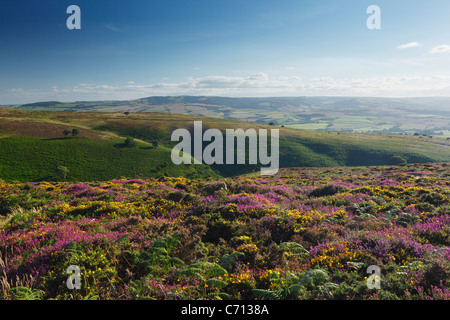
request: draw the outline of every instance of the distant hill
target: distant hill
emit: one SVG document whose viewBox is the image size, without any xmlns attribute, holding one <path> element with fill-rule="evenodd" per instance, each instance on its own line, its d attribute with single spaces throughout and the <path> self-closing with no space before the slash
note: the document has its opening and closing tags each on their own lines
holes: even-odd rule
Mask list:
<svg viewBox="0 0 450 320">
<path fill-rule="evenodd" d="M 386 133 L 433 136 L 450 137 L 450 98 L 381 98 L 359 97 L 275 97 L 253 98 L 238 98 L 207 96 L 155 96 L 140 99 L 125 101 L 81 101 L 66 103 L 56 101 L 40 102 L 16 106 L 19 110 L 50 111 L 90 112 L 128 112 L 139 113 L 152 112 L 194 115 L 247 121 L 265 124 L 274 124 L 292 128 L 325 131 L 374 133 Z"/>
<path fill-rule="evenodd" d="M 398 164 L 400 159 L 410 163 L 441 162 L 450 162 L 450 142 L 445 139 L 419 136 L 370 134 L 300 130 L 234 120 L 178 114 L 135 112 L 128 113 L 94 112 L 65 112 L 31 111 L 7 108 L 0 108 L 0 179 L 7 181 L 33 181 L 62 179 L 59 167 L 66 167 L 69 171 L 64 179 L 72 181 L 108 180 L 122 177 L 135 178 L 170 176 L 183 176 L 202 179 L 238 175 L 259 170 L 257 165 L 173 165 L 170 155 L 175 142 L 169 141 L 173 130 L 179 128 L 191 128 L 195 120 L 203 121 L 204 128 L 216 128 L 221 130 L 242 128 L 267 129 L 280 129 L 280 167 L 321 167 L 344 166 L 385 165 Z M 124 146 L 125 138 L 133 138 L 137 144 L 134 148 Z M 75 127 L 79 133 L 75 136 L 63 134 L 64 130 L 71 132 Z"/>
<path fill-rule="evenodd" d="M 44 102 L 40 102 L 25 104 L 21 106 L 21 109 L 25 109 L 39 107 L 49 107 L 63 105 L 64 103 L 56 101 L 46 101 Z"/>
</svg>

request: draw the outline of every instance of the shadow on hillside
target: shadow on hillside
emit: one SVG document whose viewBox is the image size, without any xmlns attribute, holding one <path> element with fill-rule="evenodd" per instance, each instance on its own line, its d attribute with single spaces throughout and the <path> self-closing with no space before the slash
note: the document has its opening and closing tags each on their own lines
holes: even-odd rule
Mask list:
<svg viewBox="0 0 450 320">
<path fill-rule="evenodd" d="M 112 145 L 116 148 L 121 149 L 131 149 L 135 148 L 143 150 L 152 150 L 156 148 L 152 146 L 143 147 L 141 145 L 140 147 L 134 146 L 128 146 L 124 143 L 119 143 Z"/>
<path fill-rule="evenodd" d="M 34 180 L 33 182 L 55 182 L 60 181 L 59 179 L 54 176 L 48 176 L 40 178 Z"/>
<path fill-rule="evenodd" d="M 78 137 L 59 137 L 55 138 L 43 138 L 40 140 L 49 141 L 56 140 L 54 141 L 61 140 L 68 140 L 73 139 Z"/>
</svg>

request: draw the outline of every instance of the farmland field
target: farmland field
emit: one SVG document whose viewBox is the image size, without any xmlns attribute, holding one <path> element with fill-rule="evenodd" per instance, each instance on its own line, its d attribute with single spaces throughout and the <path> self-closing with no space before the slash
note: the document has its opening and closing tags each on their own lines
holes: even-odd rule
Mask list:
<svg viewBox="0 0 450 320">
<path fill-rule="evenodd" d="M 304 129 L 329 131 L 423 135 L 450 138 L 448 131 L 450 127 L 450 111 L 449 107 L 450 99 L 446 98 L 401 98 L 321 97 L 277 97 L 255 98 L 231 98 L 208 96 L 175 96 L 173 97 L 152 97 L 127 101 L 110 101 L 65 103 L 53 101 L 13 106 L 20 110 L 48 111 L 103 112 L 155 112 L 206 116 L 268 124 L 272 123 L 281 126 Z"/>
</svg>

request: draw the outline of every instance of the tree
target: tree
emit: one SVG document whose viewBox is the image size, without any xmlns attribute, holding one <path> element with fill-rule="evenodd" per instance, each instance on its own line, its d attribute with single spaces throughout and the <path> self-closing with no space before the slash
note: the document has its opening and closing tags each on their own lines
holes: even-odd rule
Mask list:
<svg viewBox="0 0 450 320">
<path fill-rule="evenodd" d="M 64 180 L 66 179 L 68 172 L 69 174 L 69 169 L 67 167 L 63 166 L 58 166 L 56 170 L 56 174 L 57 178 L 59 178 Z"/>
<path fill-rule="evenodd" d="M 63 130 L 63 132 L 64 136 L 68 136 L 69 135 L 71 131 L 67 129 Z"/>
<path fill-rule="evenodd" d="M 136 145 L 136 143 L 134 139 L 132 138 L 126 138 L 124 142 L 124 146 L 127 147 L 132 148 L 130 147 L 135 147 Z"/>
<path fill-rule="evenodd" d="M 396 165 L 407 164 L 407 160 L 403 158 L 400 156 L 396 155 L 391 158 L 391 164 Z"/>
<path fill-rule="evenodd" d="M 72 136 L 76 136 L 80 133 L 78 129 L 77 128 L 73 128 L 71 132 Z"/>
</svg>

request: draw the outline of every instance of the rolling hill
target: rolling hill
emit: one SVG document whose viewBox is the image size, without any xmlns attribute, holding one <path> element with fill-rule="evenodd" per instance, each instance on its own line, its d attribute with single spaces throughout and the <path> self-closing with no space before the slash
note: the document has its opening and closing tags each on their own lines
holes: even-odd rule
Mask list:
<svg viewBox="0 0 450 320">
<path fill-rule="evenodd" d="M 273 124 L 293 128 L 326 131 L 374 133 L 394 133 L 450 137 L 450 98 L 441 97 L 431 98 L 382 98 L 360 97 L 288 97 L 240 98 L 205 96 L 154 96 L 140 99 L 124 101 L 80 101 L 68 103 L 55 101 L 39 102 L 14 106 L 16 108 L 22 110 L 47 111 L 98 112 L 132 112 L 136 113 L 151 112 L 194 115 L 254 122 L 265 124 Z"/>
<path fill-rule="evenodd" d="M 178 128 L 192 128 L 194 120 L 202 120 L 204 128 L 231 129 L 272 129 L 276 128 L 280 130 L 280 167 L 321 167 L 344 166 L 381 165 L 397 164 L 400 158 L 410 163 L 441 162 L 450 162 L 450 148 L 448 140 L 418 136 L 366 134 L 300 130 L 234 120 L 178 114 L 156 113 L 66 112 L 31 111 L 8 108 L 0 108 L 0 180 L 21 182 L 64 179 L 71 181 L 85 181 L 114 179 L 122 177 L 135 178 L 170 176 L 184 176 L 190 178 L 213 178 L 231 176 L 257 171 L 260 167 L 253 165 L 175 165 L 171 160 L 170 154 L 175 142 L 170 141 L 171 133 Z M 137 145 L 131 148 L 125 147 L 124 141 L 126 137 L 135 139 Z M 64 130 L 72 131 L 75 127 L 80 133 L 75 136 L 62 134 Z M 67 174 L 62 174 L 60 166 L 68 169 Z"/>
</svg>

